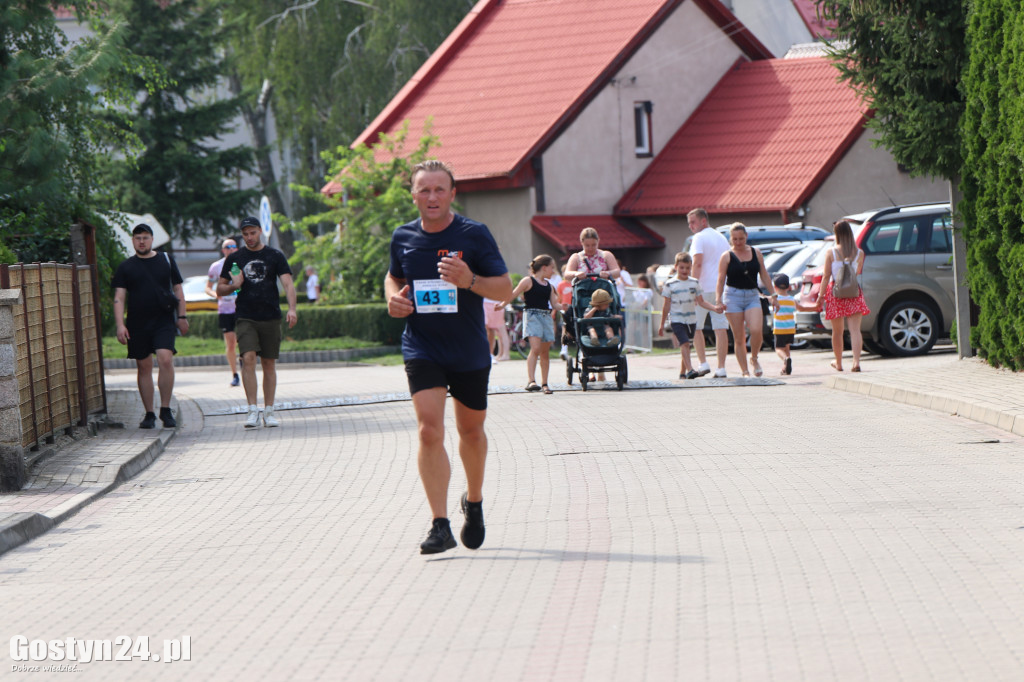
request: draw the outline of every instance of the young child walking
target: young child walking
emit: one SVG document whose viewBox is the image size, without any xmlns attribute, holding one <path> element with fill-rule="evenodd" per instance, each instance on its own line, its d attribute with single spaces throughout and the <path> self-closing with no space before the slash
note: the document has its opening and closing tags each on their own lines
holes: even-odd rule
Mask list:
<svg viewBox="0 0 1024 682">
<path fill-rule="evenodd" d="M 790 346 L 795 335 L 796 328 L 795 311 L 812 312 L 816 310 L 816 306 L 807 306 L 797 302 L 794 296 L 790 291 L 791 287 L 787 274 L 780 274 L 775 277 L 774 283 L 777 294 L 772 297 L 773 307 L 773 328 L 776 353 L 784 363 L 780 375 L 785 376 L 792 374 L 792 361 L 790 351 Z"/>
<path fill-rule="evenodd" d="M 692 366 L 690 358 L 690 343 L 695 333 L 703 333 L 696 330 L 696 304 L 708 310 L 716 309 L 704 300 L 702 289 L 698 280 L 690 277 L 692 266 L 691 256 L 684 251 L 675 255 L 675 275 L 667 280 L 662 290 L 664 301 L 661 319 L 658 326 L 659 336 L 663 336 L 666 318 L 670 321 L 672 331 L 678 341 L 681 353 L 681 364 L 680 379 L 694 379 L 699 376 Z"/>
<path fill-rule="evenodd" d="M 511 301 L 522 294 L 524 304 L 523 335 L 528 339 L 530 349 L 527 361 L 528 384 L 526 386 L 526 391 L 541 391 L 545 394 L 553 394 L 548 384 L 549 364 L 549 350 L 555 339 L 553 315 L 562 309 L 556 290 L 548 281 L 555 271 L 555 261 L 551 256 L 543 254 L 535 257 L 529 266 L 530 275 L 521 280 L 513 291 Z M 540 363 L 542 384 L 538 385 L 535 380 L 537 364 Z M 509 301 L 494 303 L 494 310 L 503 310 Z"/>
</svg>

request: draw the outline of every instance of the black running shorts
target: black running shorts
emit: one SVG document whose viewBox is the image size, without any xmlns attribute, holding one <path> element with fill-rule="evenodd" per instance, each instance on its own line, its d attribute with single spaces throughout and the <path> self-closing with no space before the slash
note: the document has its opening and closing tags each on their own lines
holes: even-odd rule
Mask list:
<svg viewBox="0 0 1024 682">
<path fill-rule="evenodd" d="M 412 359 L 405 362 L 405 366 L 410 392 L 414 394 L 422 390 L 439 387 L 446 387 L 450 395 L 468 408 L 481 411 L 487 409 L 487 394 L 490 369 L 490 365 L 478 370 L 460 372 L 448 370 L 438 364 L 425 360 Z"/>
</svg>

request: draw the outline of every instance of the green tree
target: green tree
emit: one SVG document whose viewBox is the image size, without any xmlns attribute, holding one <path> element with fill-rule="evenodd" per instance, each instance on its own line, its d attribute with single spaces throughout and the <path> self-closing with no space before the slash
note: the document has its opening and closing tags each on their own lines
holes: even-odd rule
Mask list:
<svg viewBox="0 0 1024 682">
<path fill-rule="evenodd" d="M 298 5 L 282 0 L 240 0 L 231 4 L 228 15 L 237 27 L 232 44 L 237 66 L 234 92 L 247 98 L 246 118 L 253 133 L 263 190 L 269 195 L 275 212 L 286 213 L 283 200 L 277 196 L 277 185 L 291 182 L 312 186 L 326 175 L 329 167 L 320 152 L 351 143 L 428 58 L 473 6 L 475 0 L 434 0 L 426 12 L 422 0 L 342 0 L 338 2 L 313 1 Z M 279 146 L 289 149 L 287 177 L 276 179 L 270 162 L 271 148 L 262 133 L 267 110 L 273 111 Z M 318 208 L 300 196 L 290 212 L 296 217 Z M 319 227 L 309 223 L 314 235 Z M 286 232 L 282 245 L 290 239 Z"/>
<path fill-rule="evenodd" d="M 963 84 L 967 104 L 962 124 L 965 159 L 962 183 L 964 198 L 960 205 L 967 229 L 969 278 L 972 294 L 980 308 L 978 324 L 972 328 L 971 339 L 981 355 L 994 365 L 1024 370 L 1024 161 L 1024 100 L 1021 92 L 1024 81 L 1024 12 L 1017 1 L 995 0 L 977 0 L 972 3 L 967 33 L 969 52 Z"/>
<path fill-rule="evenodd" d="M 858 90 L 866 103 L 875 111 L 868 125 L 880 134 L 880 142 L 892 153 L 896 161 L 915 174 L 954 179 L 959 175 L 962 163 L 960 119 L 964 109 L 964 98 L 959 86 L 966 55 L 965 34 L 966 10 L 963 0 L 818 0 L 818 9 L 824 19 L 836 21 L 835 39 L 829 43 L 834 52 L 834 61 L 842 77 Z"/>
<path fill-rule="evenodd" d="M 246 144 L 223 149 L 218 141 L 235 128 L 242 101 L 218 91 L 221 75 L 231 67 L 223 55 L 227 33 L 219 3 L 198 4 L 197 0 L 179 0 L 168 4 L 154 0 L 114 0 L 106 6 L 110 13 L 95 22 L 101 30 L 114 21 L 122 20 L 127 24 L 126 45 L 136 54 L 151 58 L 164 68 L 169 80 L 153 91 L 140 77 L 133 84 L 139 99 L 130 108 L 130 125 L 145 146 L 138 158 L 113 160 L 103 168 L 103 177 L 125 211 L 153 213 L 172 236 L 187 244 L 196 237 L 224 233 L 234 229 L 241 214 L 254 208 L 257 191 L 237 188 L 239 174 L 252 170 L 252 150 Z"/>
<path fill-rule="evenodd" d="M 395 135 L 385 135 L 375 145 L 340 146 L 322 155 L 329 167 L 328 176 L 341 184 L 342 192 L 331 197 L 320 194 L 320 183 L 316 186 L 293 185 L 293 189 L 308 201 L 320 203 L 324 210 L 282 225 L 284 230 L 307 230 L 314 225 L 329 224 L 339 226 L 335 230 L 297 243 L 295 253 L 289 261 L 294 265 L 314 265 L 318 271 L 335 273 L 337 277 L 322 286 L 322 294 L 328 302 L 355 303 L 383 299 L 383 278 L 389 267 L 389 242 L 395 228 L 416 218 L 418 214 L 410 194 L 411 170 L 414 165 L 428 158 L 432 148 L 438 146 L 438 139 L 429 132 L 429 124 L 417 146 L 408 156 L 402 156 L 409 129 L 407 121 Z"/>
<path fill-rule="evenodd" d="M 148 86 L 160 82 L 160 70 L 149 60 L 133 54 L 124 47 L 124 27 L 117 24 L 72 46 L 57 26 L 51 3 L 38 0 L 0 0 L 0 241 L 10 250 L 1 257 L 26 261 L 71 262 L 70 227 L 80 219 L 97 227 L 99 281 L 108 282 L 112 268 L 121 257 L 116 240 L 100 214 L 111 208 L 111 199 L 96 172 L 109 153 L 131 158 L 140 143 L 129 127 L 110 125 L 118 120 L 119 107 L 134 96 L 128 77 L 138 78 Z"/>
</svg>

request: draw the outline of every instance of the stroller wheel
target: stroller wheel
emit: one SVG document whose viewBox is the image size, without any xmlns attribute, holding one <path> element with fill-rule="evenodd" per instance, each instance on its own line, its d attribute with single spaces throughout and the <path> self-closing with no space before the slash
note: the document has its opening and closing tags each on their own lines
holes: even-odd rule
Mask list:
<svg viewBox="0 0 1024 682">
<path fill-rule="evenodd" d="M 574 373 L 573 366 L 573 361 L 571 358 L 567 360 L 566 367 L 567 383 L 572 386 L 573 374 Z"/>
<path fill-rule="evenodd" d="M 586 391 L 588 387 L 588 380 L 589 378 L 587 365 L 584 361 L 579 368 L 580 378 L 580 384 L 583 391 Z"/>
</svg>

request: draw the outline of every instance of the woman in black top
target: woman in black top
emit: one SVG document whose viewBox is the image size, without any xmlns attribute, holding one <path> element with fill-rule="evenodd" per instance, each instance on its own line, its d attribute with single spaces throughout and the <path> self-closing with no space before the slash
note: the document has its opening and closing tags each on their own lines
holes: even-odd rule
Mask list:
<svg viewBox="0 0 1024 682">
<path fill-rule="evenodd" d="M 551 344 L 555 340 L 553 315 L 562 309 L 557 293 L 547 280 L 554 274 L 555 262 L 550 255 L 539 255 L 531 263 L 529 267 L 531 274 L 520 281 L 513 291 L 512 300 L 521 294 L 525 304 L 523 323 L 524 335 L 530 343 L 530 351 L 527 359 L 528 381 L 526 391 L 542 391 L 546 394 L 553 393 L 547 385 L 549 368 L 549 352 Z M 535 381 L 535 375 L 538 359 L 540 363 L 542 383 L 539 387 Z M 495 308 L 504 308 L 507 302 L 497 302 Z"/>
<path fill-rule="evenodd" d="M 722 255 L 719 265 L 719 276 L 716 289 L 718 312 L 724 312 L 733 334 L 735 355 L 743 377 L 749 376 L 745 343 L 746 333 L 744 327 L 749 331 L 751 360 L 754 375 L 760 377 L 764 373 L 758 362 L 758 356 L 763 340 L 763 316 L 757 280 L 759 274 L 767 291 L 774 297 L 774 288 L 759 250 L 747 244 L 747 233 L 744 225 L 737 222 L 730 229 L 731 249 Z"/>
</svg>

